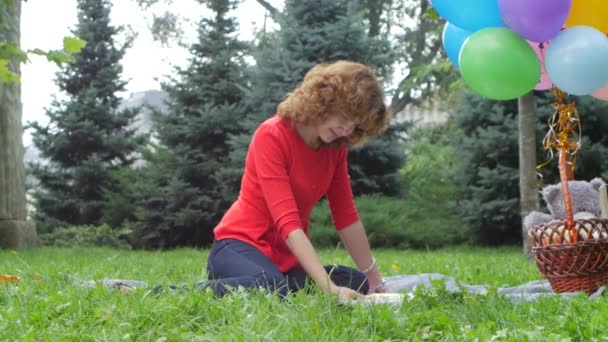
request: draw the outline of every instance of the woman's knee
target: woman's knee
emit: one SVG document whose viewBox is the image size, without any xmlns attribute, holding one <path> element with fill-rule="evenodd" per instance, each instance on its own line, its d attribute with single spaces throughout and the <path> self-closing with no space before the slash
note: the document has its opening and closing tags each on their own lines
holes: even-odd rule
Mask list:
<svg viewBox="0 0 608 342">
<path fill-rule="evenodd" d="M 240 277 L 251 277 L 255 278 L 263 272 L 275 272 L 280 274 L 279 270 L 270 259 L 255 247 L 247 243 L 233 239 L 223 239 L 225 240 L 216 241 L 212 247 L 207 260 L 207 270 L 209 279 L 218 279 Z"/>
</svg>

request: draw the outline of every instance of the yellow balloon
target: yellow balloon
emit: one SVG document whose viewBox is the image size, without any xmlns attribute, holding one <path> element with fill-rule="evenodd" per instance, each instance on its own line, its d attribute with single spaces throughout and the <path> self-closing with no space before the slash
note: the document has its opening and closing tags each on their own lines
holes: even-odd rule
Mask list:
<svg viewBox="0 0 608 342">
<path fill-rule="evenodd" d="M 570 12 L 565 24 L 566 27 L 570 27 L 580 25 L 584 25 L 593 27 L 604 33 L 608 33 L 608 0 L 573 0 Z"/>
</svg>

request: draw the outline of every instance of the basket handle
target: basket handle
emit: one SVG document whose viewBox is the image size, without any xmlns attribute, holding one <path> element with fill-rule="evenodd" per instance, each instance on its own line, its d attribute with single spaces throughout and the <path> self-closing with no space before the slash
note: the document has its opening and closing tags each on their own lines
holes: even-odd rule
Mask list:
<svg viewBox="0 0 608 342">
<path fill-rule="evenodd" d="M 574 226 L 574 223 L 571 197 L 569 189 L 568 181 L 571 180 L 572 173 L 572 169 L 568 164 L 567 157 L 567 153 L 565 148 L 561 147 L 559 150 L 559 171 L 560 177 L 565 210 L 566 218 L 565 222 L 566 224 L 566 228 L 570 231 L 570 235 L 573 243 L 577 242 L 577 232 Z"/>
<path fill-rule="evenodd" d="M 608 185 L 604 184 L 600 186 L 599 191 L 599 200 L 601 211 L 601 218 L 603 219 L 607 219 L 608 217 Z"/>
</svg>

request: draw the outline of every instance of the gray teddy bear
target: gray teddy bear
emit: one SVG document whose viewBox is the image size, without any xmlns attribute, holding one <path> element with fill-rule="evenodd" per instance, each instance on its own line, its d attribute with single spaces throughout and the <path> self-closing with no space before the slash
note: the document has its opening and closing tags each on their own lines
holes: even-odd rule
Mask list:
<svg viewBox="0 0 608 342">
<path fill-rule="evenodd" d="M 569 181 L 568 184 L 572 202 L 572 208 L 574 216 L 574 220 L 597 218 L 601 217 L 601 211 L 599 195 L 599 188 L 606 183 L 600 178 L 595 178 L 589 182 L 585 181 Z M 564 203 L 561 186 L 561 183 L 547 186 L 542 191 L 542 195 L 550 214 L 533 211 L 524 218 L 524 224 L 528 230 L 533 226 L 554 221 L 562 221 L 566 219 Z"/>
</svg>

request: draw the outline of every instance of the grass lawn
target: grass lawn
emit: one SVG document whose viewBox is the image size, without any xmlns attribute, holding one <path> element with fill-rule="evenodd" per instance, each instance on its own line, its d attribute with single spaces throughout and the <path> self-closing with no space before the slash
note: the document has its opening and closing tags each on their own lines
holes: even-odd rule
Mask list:
<svg viewBox="0 0 608 342">
<path fill-rule="evenodd" d="M 44 248 L 18 252 L 0 251 L 0 274 L 16 275 L 22 278 L 18 285 L 0 284 L 0 340 L 39 341 L 63 340 L 212 341 L 356 341 L 415 340 L 438 341 L 575 341 L 606 340 L 608 333 L 608 303 L 604 297 L 591 301 L 582 296 L 571 299 L 549 297 L 528 303 L 513 303 L 492 291 L 488 295 L 450 294 L 438 287 L 430 290 L 420 290 L 412 300 L 399 307 L 387 305 L 340 305 L 333 296 L 298 293 L 285 302 L 267 293 L 238 293 L 222 298 L 215 298 L 208 292 L 189 290 L 165 291 L 157 295 L 145 289 L 126 292 L 98 287 L 89 288 L 79 285 L 83 281 L 110 278 L 141 280 L 151 285 L 190 284 L 206 278 L 204 267 L 207 251 L 186 249 L 163 252 L 121 251 L 106 249 L 65 249 Z M 536 265 L 522 257 L 521 248 L 484 248 L 459 247 L 433 251 L 376 250 L 376 258 L 386 276 L 401 274 L 438 273 L 448 275 L 471 285 L 482 284 L 493 287 L 514 286 L 540 278 Z M 324 263 L 352 264 L 343 250 L 326 250 L 321 253 Z"/>
</svg>

